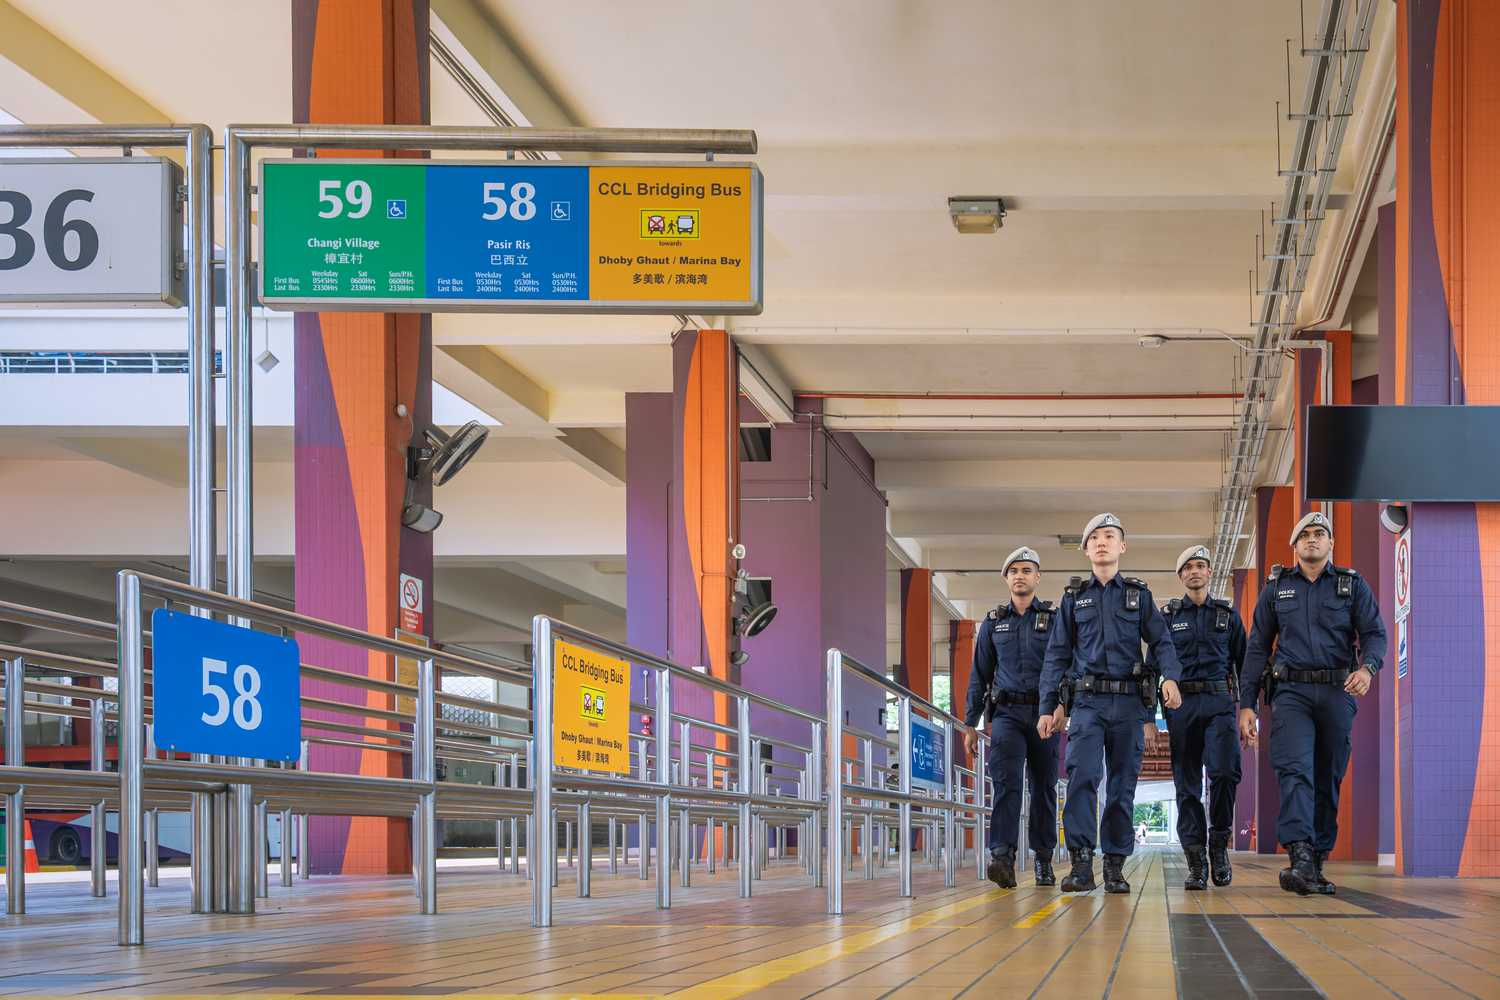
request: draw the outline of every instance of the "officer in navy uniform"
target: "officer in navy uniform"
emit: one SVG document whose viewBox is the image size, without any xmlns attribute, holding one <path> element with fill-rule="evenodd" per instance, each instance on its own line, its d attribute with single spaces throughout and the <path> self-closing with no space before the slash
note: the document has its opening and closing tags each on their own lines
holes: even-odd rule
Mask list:
<svg viewBox="0 0 1500 1000">
<path fill-rule="evenodd" d="M 1032 790 L 1027 836 L 1034 859 L 1035 885 L 1056 885 L 1051 860 L 1056 844 L 1056 789 L 1059 739 L 1040 736 L 1035 724 L 1040 699 L 1038 691 L 1043 661 L 1056 613 L 1052 603 L 1034 598 L 1041 578 L 1040 556 L 1031 548 L 1022 546 L 1007 556 L 1003 569 L 1011 599 L 986 614 L 977 635 L 967 696 L 965 741 L 971 755 L 977 751 L 977 737 L 972 728 L 984 716 L 990 733 L 987 767 L 996 792 L 988 835 L 989 861 L 986 875 L 1004 889 L 1016 887 L 1015 864 L 1022 797 L 1023 768 Z"/>
<path fill-rule="evenodd" d="M 1175 570 L 1187 589 L 1184 597 L 1171 600 L 1163 610 L 1181 668 L 1182 706 L 1165 714 L 1169 731 L 1178 816 L 1177 832 L 1189 865 L 1184 890 L 1205 890 L 1211 862 L 1213 884 L 1226 887 L 1233 879 L 1228 847 L 1233 828 L 1237 785 L 1241 777 L 1240 750 L 1237 734 L 1235 706 L 1238 695 L 1238 677 L 1246 649 L 1246 634 L 1242 621 L 1228 600 L 1209 598 L 1211 555 L 1206 547 L 1195 544 L 1180 554 Z M 1202 776 L 1206 765 L 1210 784 L 1207 818 L 1202 799 Z"/>
<path fill-rule="evenodd" d="M 1123 524 L 1113 513 L 1095 516 L 1084 529 L 1082 546 L 1092 565 L 1092 576 L 1072 579 L 1062 598 L 1045 657 L 1037 729 L 1045 739 L 1065 723 L 1065 699 L 1071 690 L 1071 720 L 1067 722 L 1067 795 L 1063 821 L 1072 869 L 1060 886 L 1065 893 L 1095 889 L 1092 861 L 1096 840 L 1095 821 L 1098 784 L 1106 779 L 1106 805 L 1098 821 L 1098 843 L 1104 851 L 1104 889 L 1110 893 L 1129 893 L 1130 887 L 1123 875 L 1123 864 L 1135 847 L 1133 816 L 1135 790 L 1145 743 L 1144 725 L 1152 719 L 1159 690 L 1142 661 L 1142 642 L 1149 644 L 1154 664 L 1164 678 L 1159 693 L 1168 709 L 1181 706 L 1178 659 L 1164 620 L 1144 581 L 1119 574 L 1119 561 L 1126 548 Z"/>
<path fill-rule="evenodd" d="M 1276 837 L 1287 850 L 1292 864 L 1280 873 L 1280 885 L 1287 892 L 1334 894 L 1334 885 L 1323 877 L 1323 864 L 1337 840 L 1338 796 L 1349 757 L 1357 699 L 1369 691 L 1387 650 L 1387 638 L 1375 598 L 1368 584 L 1353 570 L 1332 564 L 1333 529 L 1326 515 L 1316 511 L 1300 519 L 1290 538 L 1298 561 L 1294 567 L 1275 566 L 1255 607 L 1241 687 L 1239 723 L 1242 742 L 1251 747 L 1257 743 L 1256 698 L 1275 642 L 1275 655 L 1266 690 L 1272 711 L 1270 754 L 1281 791 Z"/>
</svg>

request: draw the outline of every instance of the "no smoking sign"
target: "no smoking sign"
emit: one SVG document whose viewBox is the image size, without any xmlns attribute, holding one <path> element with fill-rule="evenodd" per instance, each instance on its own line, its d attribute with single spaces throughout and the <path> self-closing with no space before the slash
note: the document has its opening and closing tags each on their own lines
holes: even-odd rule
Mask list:
<svg viewBox="0 0 1500 1000">
<path fill-rule="evenodd" d="M 416 577 L 401 573 L 399 591 L 399 627 L 405 631 L 419 633 L 425 632 L 425 610 L 423 581 Z"/>
<path fill-rule="evenodd" d="M 1404 621 L 1410 612 L 1412 567 L 1411 562 L 1411 533 L 1409 528 L 1398 536 L 1395 547 L 1394 559 L 1395 577 L 1394 585 L 1395 593 L 1395 620 L 1399 622 Z"/>
</svg>

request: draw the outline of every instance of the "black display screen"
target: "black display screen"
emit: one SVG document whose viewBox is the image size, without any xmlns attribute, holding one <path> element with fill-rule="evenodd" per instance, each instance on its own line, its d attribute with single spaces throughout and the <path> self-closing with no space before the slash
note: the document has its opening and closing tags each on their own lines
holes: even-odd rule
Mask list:
<svg viewBox="0 0 1500 1000">
<path fill-rule="evenodd" d="M 1309 406 L 1306 427 L 1306 491 L 1308 500 L 1349 501 L 1500 501 L 1500 406 L 1344 406 Z"/>
</svg>

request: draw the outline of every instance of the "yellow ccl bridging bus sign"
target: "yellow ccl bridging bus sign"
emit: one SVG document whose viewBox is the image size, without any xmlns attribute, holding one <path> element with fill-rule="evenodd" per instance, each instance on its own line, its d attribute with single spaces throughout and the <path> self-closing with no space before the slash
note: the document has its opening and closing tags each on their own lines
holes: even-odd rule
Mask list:
<svg viewBox="0 0 1500 1000">
<path fill-rule="evenodd" d="M 554 643 L 553 751 L 555 763 L 559 766 L 597 772 L 629 774 L 629 666 L 627 662 L 557 638 Z"/>
</svg>

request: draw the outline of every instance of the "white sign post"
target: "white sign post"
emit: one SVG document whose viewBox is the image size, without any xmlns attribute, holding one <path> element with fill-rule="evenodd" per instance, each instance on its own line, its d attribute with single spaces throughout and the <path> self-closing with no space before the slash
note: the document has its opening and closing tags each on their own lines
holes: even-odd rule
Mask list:
<svg viewBox="0 0 1500 1000">
<path fill-rule="evenodd" d="M 152 157 L 0 159 L 0 303 L 181 306 L 186 265 L 182 258 L 182 172 L 173 161 Z"/>
</svg>

